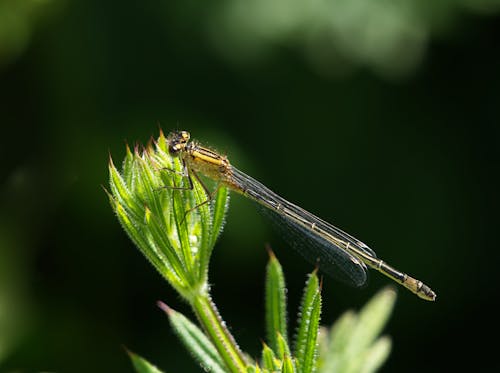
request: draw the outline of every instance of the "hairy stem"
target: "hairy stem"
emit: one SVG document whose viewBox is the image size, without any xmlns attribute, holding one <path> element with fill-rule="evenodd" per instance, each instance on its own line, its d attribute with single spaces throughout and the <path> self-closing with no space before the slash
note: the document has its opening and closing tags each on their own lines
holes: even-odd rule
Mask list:
<svg viewBox="0 0 500 373">
<path fill-rule="evenodd" d="M 225 323 L 220 316 L 218 310 L 208 294 L 202 294 L 193 299 L 192 306 L 197 317 L 200 323 L 203 327 L 206 333 L 212 341 L 222 357 L 228 369 L 232 372 L 246 372 L 246 364 L 245 359 L 234 338 L 227 328 Z"/>
</svg>

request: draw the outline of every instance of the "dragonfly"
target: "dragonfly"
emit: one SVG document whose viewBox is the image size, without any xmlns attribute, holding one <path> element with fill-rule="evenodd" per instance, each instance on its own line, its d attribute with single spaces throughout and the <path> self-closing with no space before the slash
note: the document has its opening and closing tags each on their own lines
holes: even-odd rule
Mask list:
<svg viewBox="0 0 500 373">
<path fill-rule="evenodd" d="M 199 174 L 203 175 L 256 202 L 274 219 L 278 222 L 278 227 L 286 232 L 290 232 L 293 239 L 291 243 L 309 262 L 319 262 L 319 269 L 325 273 L 355 287 L 361 287 L 366 284 L 368 277 L 368 267 L 381 273 L 404 287 L 424 300 L 435 301 L 436 295 L 432 289 L 421 281 L 393 267 L 377 257 L 376 253 L 366 244 L 340 229 L 298 206 L 286 200 L 255 179 L 234 167 L 225 156 L 192 140 L 189 131 L 173 131 L 167 137 L 168 152 L 171 156 L 180 158 L 192 189 L 193 185 L 191 175 L 201 182 Z M 202 183 L 209 197 L 208 202 L 213 196 Z"/>
</svg>

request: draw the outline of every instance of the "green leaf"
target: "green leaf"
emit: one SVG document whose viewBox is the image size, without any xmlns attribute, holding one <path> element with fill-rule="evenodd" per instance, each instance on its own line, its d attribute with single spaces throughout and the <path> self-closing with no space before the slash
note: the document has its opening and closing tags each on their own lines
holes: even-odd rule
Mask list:
<svg viewBox="0 0 500 373">
<path fill-rule="evenodd" d="M 281 366 L 282 365 L 281 360 L 277 359 L 273 351 L 267 344 L 263 343 L 262 358 L 262 360 L 263 368 L 268 370 L 270 371 L 274 371 L 278 370 Z"/>
<path fill-rule="evenodd" d="M 129 215 L 135 219 L 141 219 L 144 213 L 144 209 L 137 199 L 134 198 L 133 190 L 131 190 L 115 167 L 111 159 L 110 160 L 109 164 L 110 184 L 110 190 L 113 197 L 116 202 L 120 204 Z"/>
<path fill-rule="evenodd" d="M 186 348 L 205 370 L 217 373 L 227 372 L 224 362 L 217 350 L 210 340 L 205 335 L 202 330 L 180 313 L 175 311 L 164 304 L 160 304 L 160 307 L 167 313 L 172 328 Z"/>
<path fill-rule="evenodd" d="M 161 132 L 158 140 L 140 151 L 138 145 L 131 151 L 128 145 L 121 173 L 116 169 L 111 158 L 109 163 L 110 203 L 124 229 L 132 240 L 156 268 L 183 297 L 189 301 L 200 291 L 204 292 L 208 286 L 208 267 L 213 246 L 220 231 L 227 206 L 227 189 L 221 188 L 214 203 L 205 203 L 209 197 L 197 178 L 193 176 L 193 188 L 189 189 L 190 185 L 184 171 L 182 163 L 179 158 L 170 156 L 167 150 L 167 141 Z M 174 189 L 179 187 L 187 189 Z"/>
<path fill-rule="evenodd" d="M 321 297 L 319 281 L 315 270 L 309 277 L 305 287 L 301 305 L 301 311 L 299 321 L 295 347 L 295 356 L 301 372 L 308 373 L 314 371 L 317 357 L 317 342 L 321 310 Z"/>
<path fill-rule="evenodd" d="M 358 318 L 354 311 L 347 311 L 336 321 L 331 330 L 330 337 L 331 342 L 329 352 L 331 355 L 333 357 L 342 355 L 348 346 L 345 342 L 351 339 L 350 338 L 358 320 Z"/>
<path fill-rule="evenodd" d="M 262 371 L 258 365 L 251 365 L 247 366 L 247 373 L 262 373 Z"/>
<path fill-rule="evenodd" d="M 139 373 L 161 373 L 163 372 L 156 367 L 143 358 L 133 352 L 127 351 L 136 372 Z"/>
<path fill-rule="evenodd" d="M 127 185 L 132 185 L 133 181 L 133 161 L 134 157 L 128 145 L 126 147 L 126 156 L 124 159 L 122 166 L 122 175 L 124 180 Z"/>
<path fill-rule="evenodd" d="M 359 314 L 359 318 L 358 325 L 355 332 L 352 337 L 353 339 L 353 343 L 361 348 L 371 345 L 376 338 L 381 332 L 389 318 L 395 303 L 396 297 L 396 292 L 392 287 L 388 287 L 377 293 L 362 309 Z"/>
<path fill-rule="evenodd" d="M 292 358 L 288 355 L 286 355 L 283 360 L 282 371 L 282 373 L 295 373 L 296 370 L 295 369 Z"/>
<path fill-rule="evenodd" d="M 167 263 L 163 261 L 155 254 L 157 250 L 156 249 L 152 249 L 148 239 L 141 231 L 139 227 L 132 222 L 130 215 L 128 215 L 125 209 L 122 205 L 115 201 L 114 201 L 113 205 L 117 216 L 122 226 L 127 232 L 129 236 L 136 246 L 140 248 L 143 253 L 157 269 L 162 274 L 166 273 L 170 273 L 168 270 L 169 268 Z M 148 250 L 143 250 L 143 248 L 151 248 Z"/>
<path fill-rule="evenodd" d="M 152 236 L 148 246 L 156 248 L 155 252 L 155 257 L 161 258 L 161 262 L 166 264 L 168 269 L 167 273 L 161 273 L 171 282 L 176 283 L 182 287 L 186 287 L 184 276 L 185 270 L 185 266 L 183 262 L 183 257 L 180 256 L 178 251 L 174 249 L 170 241 L 165 228 L 160 222 L 160 218 L 152 214 L 148 214 L 146 218 L 147 225 L 149 229 L 149 234 Z M 148 256 L 148 251 L 144 254 Z"/>
<path fill-rule="evenodd" d="M 283 357 L 288 355 L 289 357 L 291 354 L 291 352 L 288 343 L 282 336 L 278 331 L 277 334 L 277 354 L 278 352 L 280 358 L 284 358 Z"/>
<path fill-rule="evenodd" d="M 205 203 L 209 197 L 205 194 L 205 190 L 198 180 L 195 177 L 193 181 L 197 191 L 196 202 L 198 205 L 204 203 L 200 207 L 201 224 L 202 234 L 201 232 L 202 241 L 199 242 L 200 249 L 199 268 L 199 277 L 205 279 L 207 276 L 209 263 L 212 251 L 215 245 L 223 223 L 228 202 L 228 192 L 226 187 L 222 186 L 218 187 L 217 191 L 214 197 L 209 203 Z"/>
<path fill-rule="evenodd" d="M 159 136 L 156 142 L 157 149 L 162 152 L 167 153 L 168 151 L 168 146 L 166 138 L 162 130 L 160 128 L 159 135 Z"/>
<path fill-rule="evenodd" d="M 386 288 L 373 297 L 357 315 L 351 311 L 345 313 L 333 326 L 329 338 L 329 346 L 325 354 L 322 358 L 322 365 L 319 371 L 324 373 L 329 372 L 344 373 L 359 372 L 368 373 L 376 371 L 388 357 L 392 343 L 388 337 L 378 337 L 388 319 L 394 305 L 396 296 L 393 288 Z"/>
<path fill-rule="evenodd" d="M 214 246 L 218 237 L 222 230 L 224 225 L 225 213 L 227 209 L 229 201 L 229 192 L 227 188 L 223 185 L 219 185 L 215 198 L 215 201 L 213 205 L 213 218 L 212 229 L 215 234 L 213 235 L 211 245 Z"/>
<path fill-rule="evenodd" d="M 163 216 L 165 209 L 163 202 L 160 180 L 158 176 L 158 171 L 152 167 L 148 159 L 137 156 L 135 160 L 135 165 L 137 169 L 137 173 L 134 178 L 135 186 L 135 198 L 140 201 L 156 216 Z"/>
<path fill-rule="evenodd" d="M 192 195 L 186 195 L 186 191 L 173 191 L 172 195 L 173 221 L 174 226 L 173 227 L 176 234 L 179 254 L 183 259 L 182 260 L 186 269 L 187 276 L 186 281 L 194 285 L 194 273 L 198 274 L 198 271 L 194 269 L 194 258 L 190 243 L 188 227 L 190 226 L 191 219 L 195 219 L 193 214 L 198 211 L 193 210 L 193 212 L 186 215 L 188 211 L 193 205 L 190 203 L 192 199 Z"/>
<path fill-rule="evenodd" d="M 286 305 L 286 289 L 285 280 L 282 268 L 279 262 L 273 253 L 269 250 L 270 257 L 267 267 L 265 289 L 265 309 L 266 329 L 268 342 L 273 350 L 282 357 L 285 352 L 278 348 L 278 344 L 277 335 L 280 334 L 285 341 L 285 344 L 288 344 L 288 338 L 286 314 L 287 314 Z"/>
<path fill-rule="evenodd" d="M 364 363 L 360 365 L 359 372 L 363 373 L 367 373 L 376 372 L 383 364 L 387 359 L 390 353 L 392 343 L 390 337 L 381 337 L 375 341 L 371 347 L 367 349 L 364 355 L 359 361 Z"/>
</svg>

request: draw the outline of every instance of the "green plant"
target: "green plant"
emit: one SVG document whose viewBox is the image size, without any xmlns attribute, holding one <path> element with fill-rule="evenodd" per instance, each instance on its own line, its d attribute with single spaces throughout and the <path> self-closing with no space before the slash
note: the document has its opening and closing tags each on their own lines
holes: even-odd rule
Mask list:
<svg viewBox="0 0 500 373">
<path fill-rule="evenodd" d="M 161 132 L 159 138 L 140 151 L 137 146 L 132 152 L 129 147 L 120 172 L 109 158 L 110 183 L 109 200 L 121 224 L 131 239 L 159 272 L 192 308 L 201 328 L 180 313 L 159 301 L 159 306 L 165 311 L 176 334 L 204 369 L 215 372 L 330 372 L 371 372 L 381 365 L 389 353 L 390 341 L 387 337 L 377 338 L 391 311 L 395 296 L 393 290 L 385 290 L 367 305 L 359 315 L 349 311 L 329 330 L 320 327 L 321 301 L 321 284 L 315 269 L 308 277 L 301 303 L 296 335 L 293 344 L 289 342 L 285 280 L 281 266 L 271 251 L 266 278 L 266 320 L 267 342 L 263 344 L 261 362 L 254 361 L 242 352 L 223 321 L 211 297 L 208 276 L 210 256 L 223 225 L 225 212 L 228 205 L 228 191 L 221 185 L 210 203 L 205 203 L 209 197 L 198 180 L 194 177 L 192 188 L 186 180 L 181 162 L 168 154 L 166 138 Z M 159 372 L 158 368 L 133 353 L 129 353 L 137 372 Z"/>
</svg>

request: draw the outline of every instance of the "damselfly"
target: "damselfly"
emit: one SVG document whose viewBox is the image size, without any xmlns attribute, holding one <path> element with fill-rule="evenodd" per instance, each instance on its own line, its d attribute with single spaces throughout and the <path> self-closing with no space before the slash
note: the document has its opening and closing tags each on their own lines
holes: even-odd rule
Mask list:
<svg viewBox="0 0 500 373">
<path fill-rule="evenodd" d="M 423 299 L 432 301 L 436 300 L 436 294 L 424 283 L 392 267 L 376 256 L 375 252 L 362 242 L 338 228 L 317 217 L 311 213 L 277 195 L 264 185 L 232 166 L 226 157 L 208 148 L 201 146 L 195 141 L 190 141 L 190 134 L 186 131 L 177 131 L 171 133 L 167 138 L 169 154 L 180 158 L 192 186 L 191 174 L 199 180 L 198 173 L 202 174 L 218 183 L 222 183 L 231 189 L 257 202 L 268 210 L 270 214 L 280 221 L 281 228 L 292 231 L 297 238 L 293 244 L 300 249 L 306 258 L 314 263 L 319 260 L 320 270 L 357 287 L 363 286 L 367 280 L 367 266 L 376 270 L 400 284 Z"/>
</svg>

